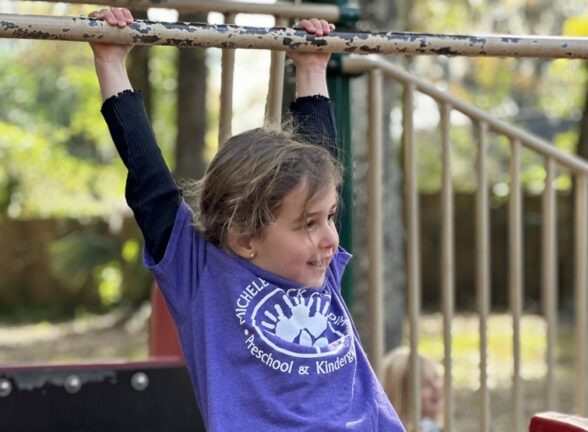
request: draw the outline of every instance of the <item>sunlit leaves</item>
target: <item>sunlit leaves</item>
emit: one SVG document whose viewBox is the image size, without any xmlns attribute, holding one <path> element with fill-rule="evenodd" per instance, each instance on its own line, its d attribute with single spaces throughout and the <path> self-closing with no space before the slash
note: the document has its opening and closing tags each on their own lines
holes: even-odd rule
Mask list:
<svg viewBox="0 0 588 432">
<path fill-rule="evenodd" d="M 34 217 L 67 216 L 74 217 L 103 214 L 108 206 L 121 200 L 124 193 L 124 172 L 120 162 L 104 166 L 90 160 L 81 160 L 69 153 L 62 139 L 68 133 L 60 133 L 60 129 L 53 131 L 48 129 L 48 125 L 38 125 L 27 131 L 14 124 L 0 123 L 0 184 L 9 180 L 18 182 L 13 192 L 8 207 L 8 215 L 12 217 L 30 218 Z"/>
<path fill-rule="evenodd" d="M 123 200 L 125 172 L 117 156 L 100 110 L 101 100 L 89 47 L 85 44 L 57 42 L 42 42 L 18 41 L 7 49 L 0 50 L 0 96 L 3 102 L 0 114 L 0 209 L 5 216 L 22 218 L 103 215 Z"/>
<path fill-rule="evenodd" d="M 569 36 L 588 36 L 588 11 L 585 11 L 583 14 L 570 17 L 564 22 L 562 34 Z"/>
</svg>

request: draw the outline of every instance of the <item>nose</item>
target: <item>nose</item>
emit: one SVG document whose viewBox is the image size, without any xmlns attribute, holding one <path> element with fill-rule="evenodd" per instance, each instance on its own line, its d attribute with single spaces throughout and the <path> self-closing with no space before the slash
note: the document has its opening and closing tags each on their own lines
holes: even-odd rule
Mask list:
<svg viewBox="0 0 588 432">
<path fill-rule="evenodd" d="M 320 238 L 318 244 L 321 249 L 330 250 L 336 250 L 339 244 L 339 237 L 337 229 L 334 223 L 328 222 L 321 228 L 320 233 Z"/>
</svg>

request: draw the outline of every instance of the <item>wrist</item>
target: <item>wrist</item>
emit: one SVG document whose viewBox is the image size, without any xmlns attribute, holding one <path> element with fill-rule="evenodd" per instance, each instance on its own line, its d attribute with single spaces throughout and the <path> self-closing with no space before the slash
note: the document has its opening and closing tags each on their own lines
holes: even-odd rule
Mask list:
<svg viewBox="0 0 588 432">
<path fill-rule="evenodd" d="M 320 95 L 328 97 L 328 88 L 326 78 L 325 70 L 317 71 L 305 70 L 301 72 L 297 70 L 296 77 L 296 93 L 297 97 Z"/>
<path fill-rule="evenodd" d="M 297 74 L 326 74 L 327 62 L 321 60 L 317 61 L 295 62 L 295 65 Z"/>
<path fill-rule="evenodd" d="M 94 56 L 94 63 L 96 68 L 113 70 L 118 69 L 125 68 L 125 60 L 124 58 L 105 56 L 107 57 L 102 57 Z"/>
<path fill-rule="evenodd" d="M 96 71 L 103 99 L 104 100 L 125 90 L 132 89 L 124 63 L 121 61 L 104 61 L 104 59 L 96 59 L 95 64 Z"/>
</svg>

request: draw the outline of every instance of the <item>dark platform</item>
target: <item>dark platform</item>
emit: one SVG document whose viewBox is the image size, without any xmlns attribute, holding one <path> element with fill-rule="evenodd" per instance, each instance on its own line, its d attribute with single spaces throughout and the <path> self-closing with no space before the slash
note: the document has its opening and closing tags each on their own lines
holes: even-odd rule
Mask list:
<svg viewBox="0 0 588 432">
<path fill-rule="evenodd" d="M 158 359 L 157 361 L 101 364 L 83 364 L 24 366 L 3 366 L 0 370 L 0 431 L 6 432 L 79 431 L 90 432 L 141 431 L 166 432 L 200 432 L 205 430 L 197 408 L 189 376 L 183 363 L 177 359 L 166 360 Z"/>
</svg>

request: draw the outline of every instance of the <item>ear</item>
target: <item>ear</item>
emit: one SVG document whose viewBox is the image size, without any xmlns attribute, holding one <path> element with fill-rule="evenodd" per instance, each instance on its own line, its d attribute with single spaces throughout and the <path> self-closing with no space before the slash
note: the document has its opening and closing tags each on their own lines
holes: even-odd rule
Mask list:
<svg viewBox="0 0 588 432">
<path fill-rule="evenodd" d="M 250 260 L 255 257 L 256 253 L 255 249 L 253 244 L 251 235 L 247 233 L 243 233 L 234 228 L 230 228 L 228 232 L 227 239 L 227 244 L 230 250 L 237 255 L 244 259 Z"/>
</svg>

